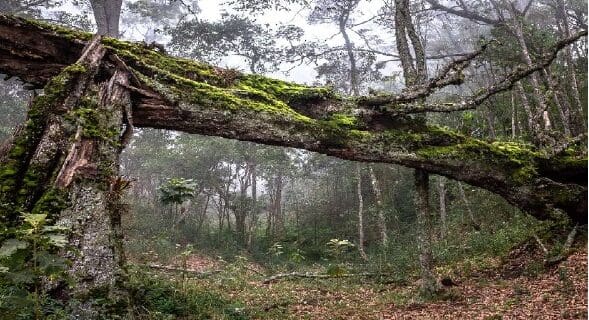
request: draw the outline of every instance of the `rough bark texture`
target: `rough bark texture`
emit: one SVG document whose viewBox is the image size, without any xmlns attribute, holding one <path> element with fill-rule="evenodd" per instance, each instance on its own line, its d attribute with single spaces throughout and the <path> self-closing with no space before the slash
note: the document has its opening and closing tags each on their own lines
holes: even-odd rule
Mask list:
<svg viewBox="0 0 589 320">
<path fill-rule="evenodd" d="M 120 215 L 125 210 L 120 201 L 122 181 L 117 178 L 120 148 L 119 141 L 123 127 L 124 107 L 131 102 L 128 90 L 124 87 L 128 82 L 129 73 L 114 68 L 111 73 L 101 74 L 106 51 L 99 37 L 89 42 L 76 63 L 66 68 L 46 85 L 44 95 L 35 98 L 24 129 L 16 138 L 10 151 L 2 165 L 0 173 L 0 214 L 4 225 L 16 225 L 16 212 L 48 213 L 56 225 L 67 227 L 69 239 L 67 248 L 61 253 L 71 261 L 68 274 L 75 286 L 69 288 L 57 285 L 58 297 L 74 298 L 79 303 L 71 306 L 71 319 L 98 319 L 112 313 L 120 314 L 126 311 L 128 298 L 121 286 L 124 280 L 124 257 L 121 244 Z M 97 304 L 106 300 L 108 304 Z"/>
<path fill-rule="evenodd" d="M 119 38 L 119 24 L 122 2 L 122 0 L 91 0 L 90 2 L 92 7 L 94 16 L 97 26 L 97 34 L 102 35 L 110 36 L 115 38 Z"/>
<path fill-rule="evenodd" d="M 132 44 L 107 38 L 102 41 L 109 58 L 116 54 L 121 62 L 105 65 L 106 73 L 120 65 L 131 74 L 129 88 L 133 106 L 132 117 L 136 126 L 168 129 L 305 149 L 352 160 L 394 163 L 438 174 L 484 188 L 500 195 L 514 205 L 538 218 L 550 218 L 554 208 L 563 210 L 575 221 L 586 222 L 587 158 L 579 146 L 573 145 L 558 154 L 552 155 L 526 145 L 510 142 L 488 142 L 461 135 L 443 128 L 425 125 L 409 116 L 392 117 L 378 110 L 362 108 L 356 100 L 342 98 L 325 88 L 307 87 L 254 75 L 246 75 L 182 59 L 172 58 L 139 44 Z M 0 15 L 0 71 L 20 77 L 36 86 L 42 85 L 77 59 L 91 35 Z M 45 62 L 50 62 L 46 69 L 41 68 Z"/>
<path fill-rule="evenodd" d="M 421 274 L 421 293 L 428 296 L 436 294 L 439 289 L 433 267 L 433 260 L 431 248 L 432 235 L 433 231 L 431 225 L 432 216 L 430 215 L 429 200 L 429 173 L 421 168 L 416 168 L 415 173 L 415 185 L 416 191 L 415 196 L 418 246 L 419 248 L 419 258 Z M 414 56 L 406 50 L 399 54 L 404 71 L 411 70 L 411 73 L 404 73 L 405 82 L 407 86 L 421 85 L 425 85 L 427 76 L 425 56 L 422 44 L 414 27 L 411 17 L 408 0 L 395 0 L 396 7 L 395 22 L 396 41 L 398 46 L 409 47 L 407 36 L 411 41 Z M 425 115 L 420 115 L 421 120 L 426 123 Z M 426 99 L 421 97 L 418 101 L 422 104 Z"/>
</svg>

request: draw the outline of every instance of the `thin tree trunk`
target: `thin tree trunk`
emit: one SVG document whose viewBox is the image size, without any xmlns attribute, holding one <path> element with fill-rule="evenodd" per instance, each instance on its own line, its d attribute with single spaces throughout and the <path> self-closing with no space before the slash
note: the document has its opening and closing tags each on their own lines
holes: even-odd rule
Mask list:
<svg viewBox="0 0 589 320">
<path fill-rule="evenodd" d="M 362 259 L 366 261 L 368 258 L 365 252 L 364 247 L 363 209 L 362 185 L 362 181 L 360 165 L 358 162 L 356 165 L 357 193 L 358 199 L 358 247 L 359 253 Z"/>
<path fill-rule="evenodd" d="M 350 64 L 350 84 L 352 93 L 355 97 L 359 95 L 359 91 L 358 72 L 356 64 L 356 60 L 353 49 L 353 45 L 347 33 L 346 28 L 346 24 L 348 20 L 349 12 L 345 12 L 340 16 L 339 21 L 339 29 L 344 39 L 345 45 L 349 60 Z"/>
<path fill-rule="evenodd" d="M 570 47 L 566 47 L 564 55 L 566 64 L 566 68 L 569 79 L 568 85 L 570 85 L 570 90 L 574 103 L 574 107 L 571 108 L 572 111 L 571 126 L 572 135 L 576 136 L 577 135 L 587 131 L 586 117 L 584 115 L 583 105 L 581 101 L 575 67 Z M 565 2 L 562 0 L 556 0 L 557 8 L 556 12 L 557 20 L 560 20 L 562 24 L 562 33 L 566 36 L 570 36 L 570 26 L 568 20 L 568 15 L 566 11 Z"/>
<path fill-rule="evenodd" d="M 282 172 L 279 172 L 275 179 L 275 188 L 276 186 L 274 202 L 275 224 L 275 233 L 283 233 L 285 225 L 284 224 L 284 219 L 282 209 L 282 197 L 283 181 L 283 177 Z"/>
<path fill-rule="evenodd" d="M 382 247 L 386 246 L 388 242 L 388 237 L 387 232 L 386 219 L 384 213 L 383 199 L 381 189 L 379 185 L 378 181 L 373 169 L 372 165 L 368 165 L 370 177 L 372 185 L 375 195 L 377 206 L 378 227 L 380 235 L 380 243 Z"/>
<path fill-rule="evenodd" d="M 205 203 L 199 217 L 198 224 L 196 230 L 197 237 L 198 236 L 200 236 L 203 224 L 207 217 L 207 212 L 209 204 L 210 199 L 210 195 L 208 194 L 207 193 Z"/>
<path fill-rule="evenodd" d="M 533 73 L 529 76 L 529 80 L 532 87 L 533 95 L 537 105 L 536 112 L 543 120 L 544 128 L 542 128 L 546 131 L 550 131 L 552 127 L 550 119 L 548 112 L 548 107 L 545 102 L 542 94 L 540 90 L 540 86 L 539 82 L 535 73 Z M 532 66 L 533 64 L 525 39 L 523 32 L 521 23 L 517 20 L 513 25 L 514 33 L 515 35 L 521 50 L 521 55 L 525 62 L 527 66 Z M 546 136 L 544 134 L 540 137 L 543 142 Z"/>
<path fill-rule="evenodd" d="M 251 189 L 252 207 L 250 211 L 251 213 L 247 244 L 248 250 L 252 250 L 253 246 L 253 242 L 255 231 L 257 227 L 257 218 L 258 214 L 257 205 L 257 180 L 256 163 L 252 162 L 250 165 L 251 185 Z"/>
<path fill-rule="evenodd" d="M 516 114 L 515 99 L 515 95 L 513 91 L 511 93 L 511 139 L 514 140 L 515 140 L 516 136 Z"/>
<path fill-rule="evenodd" d="M 432 231 L 431 218 L 429 212 L 429 175 L 425 172 L 421 170 L 415 170 L 415 186 L 416 190 L 415 199 L 415 203 L 417 218 L 417 239 L 419 250 L 419 260 L 421 275 L 421 279 L 420 290 L 423 295 L 430 296 L 438 292 L 439 288 L 433 269 L 433 257 L 431 247 L 431 237 Z"/>
<path fill-rule="evenodd" d="M 446 239 L 447 235 L 447 220 L 446 199 L 446 195 L 445 178 L 439 175 L 438 182 L 439 203 L 440 211 L 440 220 L 441 224 L 440 229 L 440 239 Z"/>
<path fill-rule="evenodd" d="M 532 107 L 528 99 L 523 86 L 521 82 L 516 83 L 516 88 L 520 96 L 521 102 L 527 117 L 528 121 L 528 128 L 532 137 L 536 140 L 540 140 L 541 133 L 541 129 L 539 124 L 539 120 L 536 113 L 532 109 Z"/>
<path fill-rule="evenodd" d="M 463 201 L 465 205 L 466 210 L 468 214 L 470 223 L 473 228 L 477 231 L 480 231 L 480 226 L 476 221 L 473 213 L 471 207 L 470 203 L 467 198 L 463 187 L 461 182 L 458 182 L 458 184 L 459 192 Z"/>
<path fill-rule="evenodd" d="M 550 92 L 553 101 L 559 113 L 562 123 L 565 136 L 569 137 L 571 136 L 570 123 L 570 107 L 567 99 L 562 99 L 562 103 L 558 94 L 559 90 L 553 80 L 550 73 L 545 67 L 542 71 L 542 75 L 544 76 L 548 91 Z"/>
<path fill-rule="evenodd" d="M 397 47 L 404 73 L 405 82 L 407 86 L 411 86 L 422 83 L 427 77 L 425 57 L 423 47 L 417 36 L 411 18 L 408 0 L 395 0 L 395 30 Z M 419 257 L 421 274 L 421 292 L 425 295 L 431 295 L 436 293 L 439 289 L 433 269 L 431 246 L 431 217 L 429 214 L 429 174 L 425 171 L 416 169 L 414 180 L 417 192 L 416 191 L 415 201 L 417 213 Z M 412 42 L 413 50 L 416 58 L 412 58 L 407 38 L 407 32 Z M 424 123 L 426 122 L 425 114 L 420 116 Z"/>
</svg>

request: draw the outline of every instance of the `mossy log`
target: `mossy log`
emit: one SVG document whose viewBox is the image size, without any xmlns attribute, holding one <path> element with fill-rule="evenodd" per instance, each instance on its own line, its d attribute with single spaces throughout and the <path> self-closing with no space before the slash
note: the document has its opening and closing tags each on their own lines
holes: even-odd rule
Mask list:
<svg viewBox="0 0 589 320">
<path fill-rule="evenodd" d="M 128 75 L 129 83 L 124 85 L 130 96 L 132 111 L 128 117 L 136 127 L 160 128 L 305 149 L 349 160 L 394 163 L 438 174 L 495 192 L 517 207 L 540 219 L 552 217 L 555 208 L 564 211 L 575 221 L 585 223 L 587 216 L 587 158 L 583 145 L 571 146 L 555 155 L 526 144 L 511 142 L 490 142 L 469 137 L 438 126 L 427 125 L 409 115 L 393 117 L 377 108 L 360 107 L 357 99 L 338 96 L 328 88 L 306 86 L 220 68 L 189 60 L 171 57 L 144 44 L 124 42 L 105 37 L 101 42 L 106 50 L 104 61 L 96 78 L 109 77 L 117 70 Z M 0 16 L 0 71 L 18 77 L 37 87 L 43 86 L 78 59 L 83 48 L 91 38 L 90 34 L 12 17 Z M 0 176 L 0 183 L 4 186 L 7 176 Z"/>
</svg>

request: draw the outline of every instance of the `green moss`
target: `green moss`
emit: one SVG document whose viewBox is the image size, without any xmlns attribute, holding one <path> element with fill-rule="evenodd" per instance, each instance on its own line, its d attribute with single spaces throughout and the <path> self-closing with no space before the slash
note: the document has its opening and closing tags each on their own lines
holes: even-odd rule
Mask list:
<svg viewBox="0 0 589 320">
<path fill-rule="evenodd" d="M 358 125 L 359 121 L 358 121 L 357 117 L 350 115 L 338 113 L 332 114 L 328 122 L 335 126 L 339 127 L 350 128 L 354 128 Z"/>
<path fill-rule="evenodd" d="M 8 219 L 16 218 L 17 214 L 35 194 L 39 194 L 42 184 L 41 180 L 49 174 L 45 168 L 36 168 L 27 164 L 34 153 L 46 127 L 54 106 L 59 105 L 67 93 L 75 84 L 79 76 L 87 71 L 83 65 L 74 64 L 67 67 L 57 76 L 51 79 L 44 88 L 44 94 L 35 99 L 31 108 L 28 113 L 29 118 L 25 124 L 24 132 L 15 139 L 13 146 L 0 170 L 0 202 L 9 203 L 9 206 L 3 206 L 0 215 Z"/>
<path fill-rule="evenodd" d="M 72 119 L 78 123 L 82 128 L 82 136 L 88 138 L 94 138 L 103 140 L 114 144 L 118 143 L 117 139 L 119 135 L 119 132 L 117 128 L 106 127 L 103 123 L 108 123 L 109 114 L 104 112 L 104 110 L 98 111 L 98 109 L 89 104 L 97 103 L 92 99 L 84 98 L 86 102 L 81 104 L 80 107 L 72 111 L 68 118 Z"/>
<path fill-rule="evenodd" d="M 67 39 L 72 40 L 84 40 L 89 41 L 93 36 L 93 34 L 86 32 L 63 27 L 53 24 L 49 24 L 38 20 L 19 18 L 13 17 L 13 19 L 17 19 L 28 24 L 45 30 L 49 30 L 54 32 L 62 36 Z"/>
<path fill-rule="evenodd" d="M 168 56 L 151 49 L 144 44 L 138 43 L 132 44 L 105 37 L 103 44 L 114 51 L 130 65 L 139 79 L 159 91 L 162 95 L 170 100 L 186 105 L 192 105 L 229 111 L 239 111 L 245 109 L 287 117 L 293 120 L 307 123 L 312 122 L 310 118 L 294 110 L 291 106 L 308 101 L 326 100 L 336 97 L 330 88 L 309 87 L 256 75 L 245 75 L 235 70 L 217 68 L 200 62 Z"/>
</svg>

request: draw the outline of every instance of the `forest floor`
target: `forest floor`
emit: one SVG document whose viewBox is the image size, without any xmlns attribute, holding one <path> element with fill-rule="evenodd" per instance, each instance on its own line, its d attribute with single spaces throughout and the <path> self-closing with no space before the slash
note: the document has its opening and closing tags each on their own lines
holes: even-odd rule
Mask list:
<svg viewBox="0 0 589 320">
<path fill-rule="evenodd" d="M 587 319 L 587 247 L 577 248 L 564 262 L 549 268 L 544 267 L 542 256 L 537 249 L 529 246 L 514 250 L 507 257 L 482 259 L 439 268 L 438 273 L 451 277 L 457 285 L 445 289 L 439 299 L 424 301 L 417 298 L 417 281 L 402 285 L 372 278 L 284 279 L 264 285 L 261 266 L 245 261 L 235 264 L 225 264 L 204 256 L 192 255 L 186 261 L 187 268 L 198 272 L 217 271 L 210 276 L 186 280 L 201 290 L 218 293 L 229 301 L 237 301 L 235 312 L 240 313 L 247 319 Z"/>
</svg>

